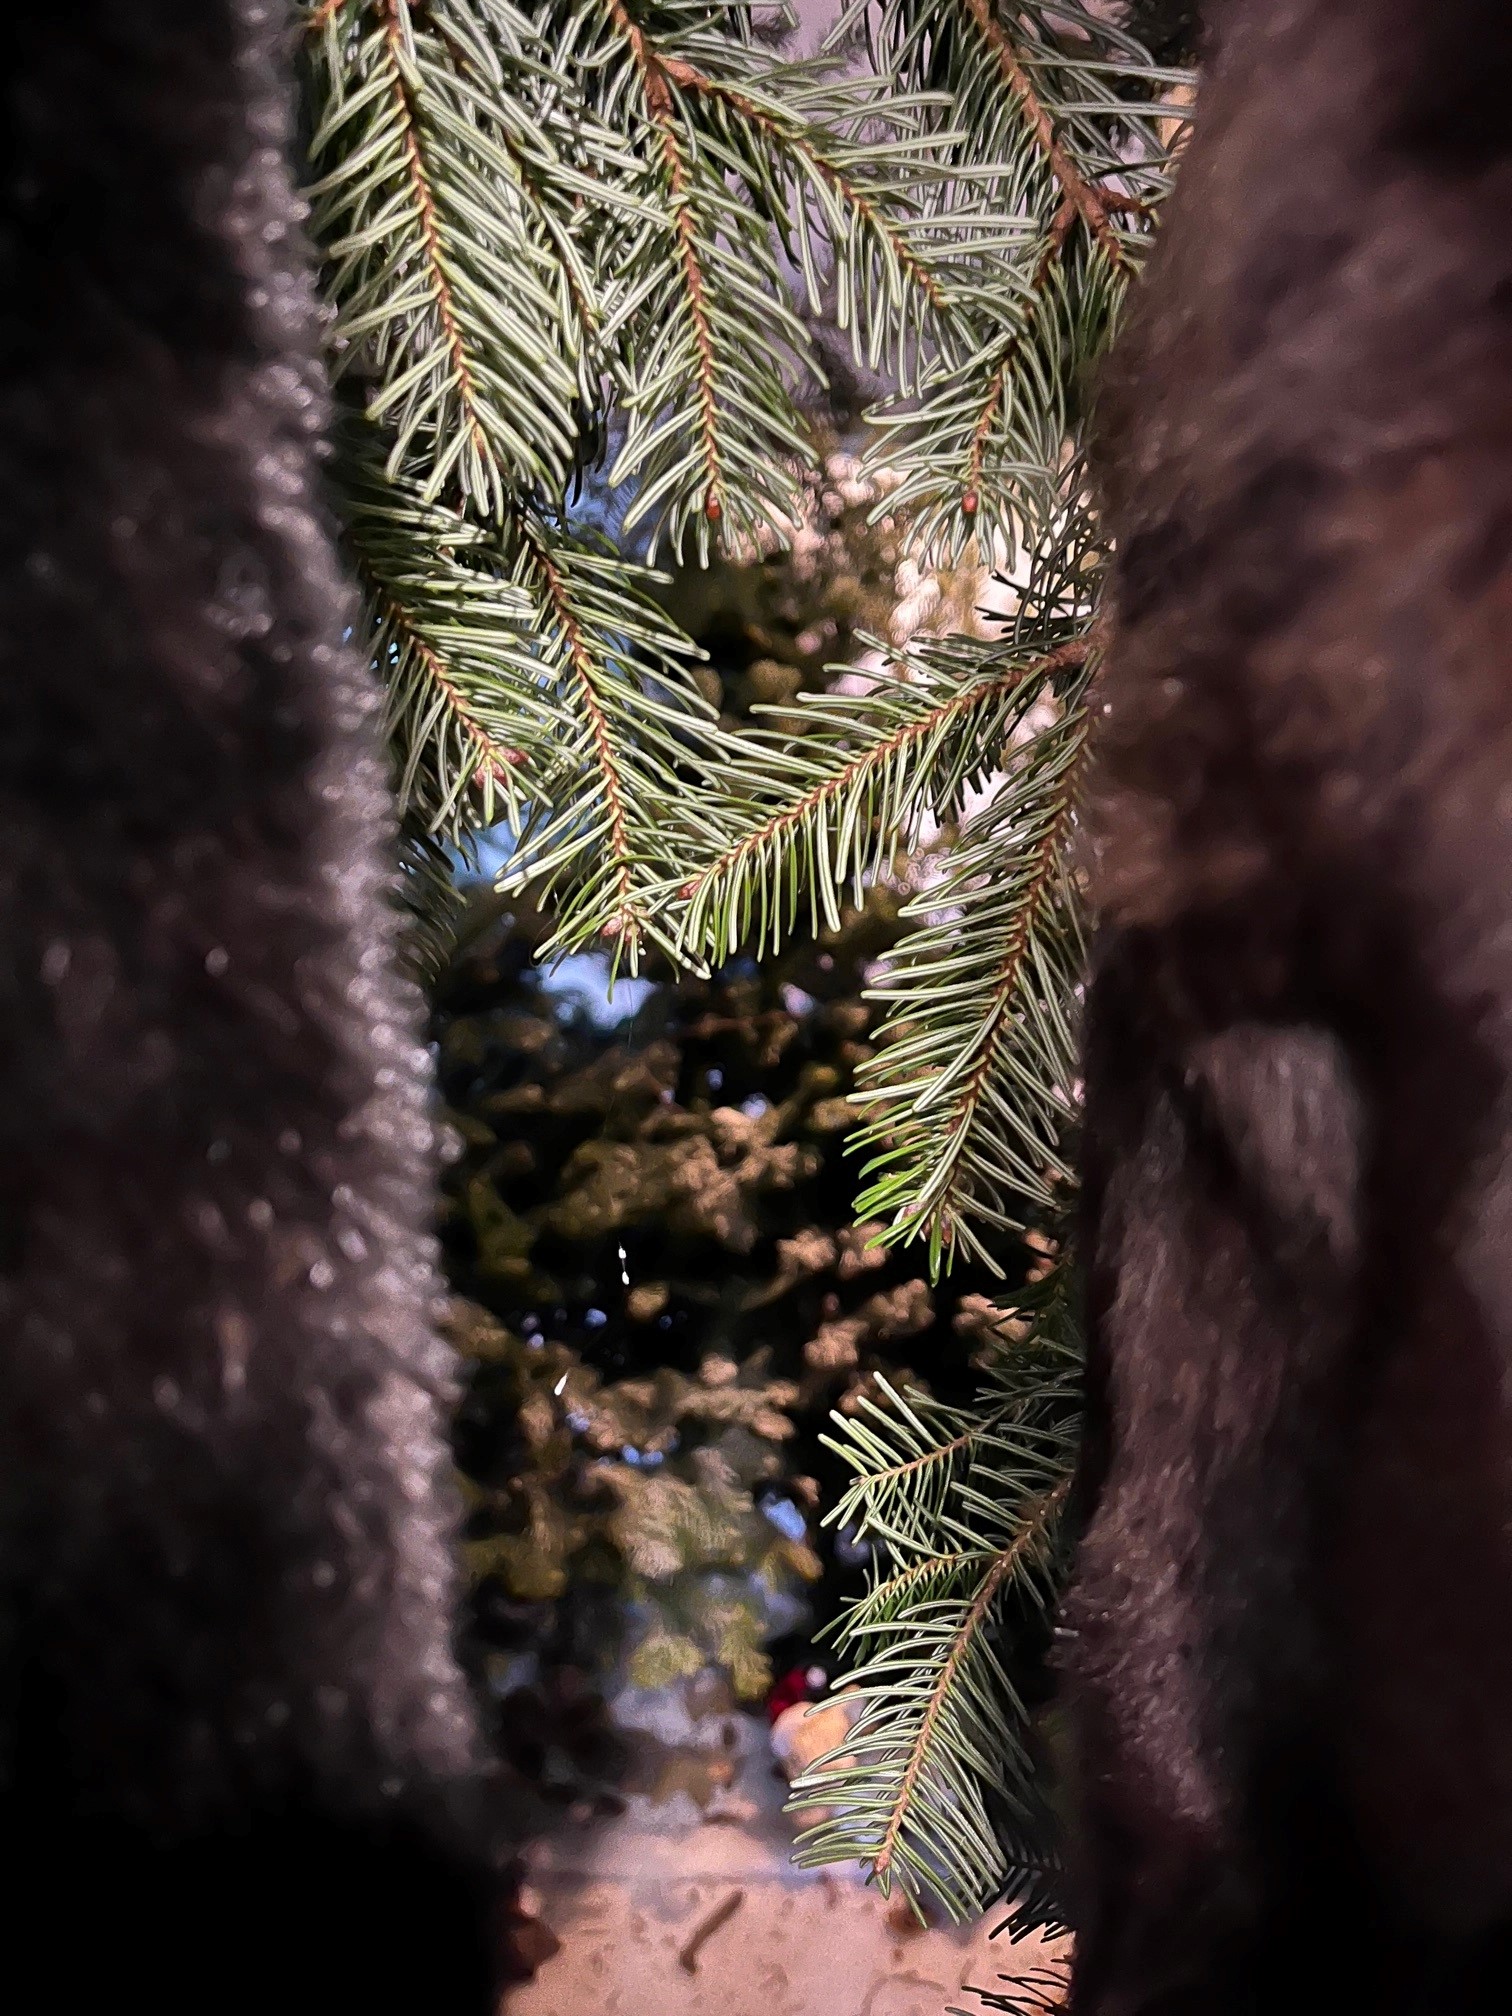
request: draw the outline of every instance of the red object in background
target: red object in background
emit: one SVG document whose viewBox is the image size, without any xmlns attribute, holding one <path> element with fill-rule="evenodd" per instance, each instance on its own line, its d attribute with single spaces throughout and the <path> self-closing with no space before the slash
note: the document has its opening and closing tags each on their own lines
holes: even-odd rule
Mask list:
<svg viewBox="0 0 1512 2016">
<path fill-rule="evenodd" d="M 785 1710 L 796 1703 L 817 1699 L 827 1686 L 827 1676 L 821 1667 L 809 1665 L 792 1668 L 775 1682 L 767 1698 L 765 1706 L 769 1722 L 774 1723 Z"/>
</svg>

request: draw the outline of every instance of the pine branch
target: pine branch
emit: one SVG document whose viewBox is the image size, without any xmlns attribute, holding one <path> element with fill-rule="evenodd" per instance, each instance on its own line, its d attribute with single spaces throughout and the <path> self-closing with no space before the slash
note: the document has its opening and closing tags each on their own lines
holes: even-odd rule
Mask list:
<svg viewBox="0 0 1512 2016">
<path fill-rule="evenodd" d="M 423 986 L 429 986 L 444 968 L 453 951 L 465 906 L 446 850 L 429 837 L 410 833 L 403 838 L 400 854 L 400 904 L 407 928 L 402 941 L 404 962 L 411 976 Z"/>
<path fill-rule="evenodd" d="M 685 78 L 697 74 L 673 57 L 664 63 L 621 0 L 608 0 L 609 15 L 631 50 L 640 77 L 646 108 L 656 132 L 667 183 L 693 341 L 699 434 L 705 480 L 704 514 L 716 524 L 723 514 L 725 490 L 718 443 L 715 351 L 706 298 L 706 285 L 690 205 L 690 176 L 675 118 L 669 78 L 675 68 Z"/>
<path fill-rule="evenodd" d="M 904 659 L 905 676 L 883 680 L 862 696 L 804 695 L 803 706 L 813 725 L 799 737 L 751 737 L 746 758 L 723 778 L 724 843 L 683 888 L 688 903 L 679 942 L 718 959 L 749 943 L 758 951 L 773 950 L 794 930 L 805 907 L 812 928 L 837 928 L 846 894 L 859 903 L 865 882 L 918 842 L 925 821 L 945 822 L 955 815 L 967 791 L 983 782 L 1046 679 L 1080 666 L 1087 656 L 1086 639 L 1073 637 L 1028 663 L 1016 652 L 984 659 L 979 647 L 952 640 L 920 649 Z"/>
<path fill-rule="evenodd" d="M 407 593 L 433 613 L 468 587 L 470 624 L 424 625 L 401 598 L 374 596 L 401 681 L 394 728 L 406 744 L 400 778 L 426 829 L 460 836 L 500 810 L 551 837 L 549 883 L 574 909 L 569 935 L 606 929 L 633 950 L 686 874 L 650 878 L 649 859 L 665 839 L 643 843 L 616 774 L 613 719 L 595 695 L 613 684 L 614 625 L 576 625 L 553 577 L 555 540 L 533 544 L 520 528 L 556 522 L 569 466 L 593 456 L 619 399 L 626 421 L 611 481 L 629 487 L 628 521 L 706 557 L 715 534 L 736 547 L 787 532 L 795 506 L 794 470 L 813 453 L 792 388 L 817 362 L 778 253 L 784 243 L 811 303 L 831 301 L 860 358 L 886 361 L 902 382 L 976 354 L 994 318 L 1002 253 L 1021 260 L 1034 229 L 996 199 L 992 164 L 963 167 L 964 138 L 941 129 L 939 94 L 846 74 L 832 62 L 777 62 L 748 36 L 748 8 L 551 0 L 528 21 L 501 0 L 356 0 L 310 10 L 317 231 L 326 244 L 337 364 L 365 386 L 368 417 L 385 444 L 383 477 L 409 496 L 495 528 L 492 562 L 439 543 L 429 592 L 410 568 Z M 481 576 L 510 574 L 543 621 L 581 733 L 573 738 L 604 853 L 573 845 L 565 772 L 537 761 L 510 714 L 523 700 L 519 614 L 502 600 L 484 615 Z M 697 866 L 705 848 L 684 811 L 685 762 L 667 746 L 643 780 L 645 808 L 669 789 L 646 833 L 674 830 Z M 592 864 L 592 900 L 572 894 L 574 874 Z M 407 537 L 441 538 L 410 516 Z"/>
<path fill-rule="evenodd" d="M 1079 424 L 1087 361 L 1100 349 L 1116 319 L 1167 184 L 1169 155 L 1154 108 L 1167 79 L 1131 39 L 1075 4 L 999 12 L 992 0 L 861 0 L 841 28 L 864 22 L 877 62 L 891 66 L 905 88 L 934 87 L 946 97 L 954 139 L 941 136 L 957 175 L 971 176 L 991 162 L 1002 181 L 1001 202 L 1017 204 L 1026 227 L 1000 278 L 998 309 L 968 356 L 942 355 L 916 396 L 883 404 L 870 464 L 889 467 L 902 480 L 886 507 L 911 513 L 922 553 L 950 565 L 973 545 L 986 560 L 1007 560 L 1056 501 L 1059 455 Z"/>
<path fill-rule="evenodd" d="M 649 594 L 655 577 L 525 511 L 492 528 L 428 500 L 375 468 L 367 431 L 358 424 L 344 436 L 348 539 L 367 600 L 375 660 L 384 674 L 401 814 L 408 830 L 458 848 L 480 827 L 507 820 L 517 837 L 507 886 L 530 882 L 561 897 L 556 949 L 573 949 L 603 937 L 633 966 L 648 939 L 666 939 L 654 905 L 670 830 L 665 808 L 687 766 L 717 761 L 713 711 L 689 678 L 690 648 Z"/>
<path fill-rule="evenodd" d="M 1010 1985 L 999 1991 L 968 1985 L 962 1991 L 978 1999 L 981 2007 L 1004 2016 L 1060 2016 L 1065 2009 L 1070 1987 L 1070 1970 L 1068 1964 L 1060 1963 L 1037 1969 L 1027 1975 L 1001 1976 Z M 972 2012 L 951 2008 L 945 2016 L 972 2016 Z"/>
<path fill-rule="evenodd" d="M 630 424 L 611 482 L 638 481 L 630 522 L 652 520 L 652 551 L 663 534 L 679 553 L 692 526 L 700 562 L 708 560 L 712 527 L 738 539 L 783 526 L 796 509 L 796 492 L 786 464 L 806 461 L 811 452 L 782 385 L 780 358 L 803 348 L 802 328 L 776 285 L 764 247 L 734 210 L 718 161 L 706 160 L 668 71 L 682 59 L 661 49 L 624 0 L 607 0 L 606 16 L 629 58 L 642 122 L 672 245 L 661 286 L 648 295 L 626 351 L 625 395 Z M 746 258 L 731 258 L 736 243 Z"/>
<path fill-rule="evenodd" d="M 540 606 L 547 625 L 546 635 L 559 641 L 559 659 L 575 693 L 586 728 L 594 784 L 589 789 L 601 798 L 607 839 L 607 871 L 611 900 L 599 933 L 620 938 L 633 953 L 639 945 L 645 922 L 634 901 L 635 877 L 625 763 L 615 745 L 606 696 L 600 692 L 599 668 L 569 590 L 565 565 L 554 556 L 541 527 L 522 524 L 521 549 L 540 589 Z"/>
<path fill-rule="evenodd" d="M 777 229 L 790 220 L 798 237 L 793 259 L 804 276 L 811 307 L 820 308 L 838 266 L 846 280 L 836 304 L 838 326 L 851 336 L 856 362 L 905 374 L 926 351 L 927 337 L 950 350 L 970 326 L 967 291 L 956 286 L 962 270 L 948 268 L 935 246 L 926 254 L 916 243 L 920 220 L 895 178 L 905 146 L 920 154 L 906 121 L 924 102 L 875 101 L 848 80 L 842 90 L 823 79 L 826 101 L 821 110 L 812 87 L 795 93 L 793 83 L 806 75 L 795 66 L 784 93 L 760 92 L 708 77 L 686 62 L 668 57 L 662 67 L 669 82 L 735 116 L 776 159 L 792 163 L 797 199 L 791 220 L 775 215 Z M 992 223 L 984 216 L 967 218 L 958 187 L 952 190 L 951 225 L 963 251 L 976 260 L 1018 242 L 1018 223 Z M 894 128 L 884 145 L 847 140 L 843 128 L 861 118 L 874 123 L 884 112 Z M 895 173 L 890 188 L 871 179 L 880 154 Z M 925 187 L 931 179 L 923 159 L 915 170 Z M 829 273 L 823 273 L 820 244 L 829 252 Z"/>
<path fill-rule="evenodd" d="M 550 758 L 538 745 L 527 751 L 529 688 L 517 669 L 530 604 L 506 579 L 489 530 L 385 478 L 366 429 L 353 424 L 344 435 L 347 539 L 367 607 L 369 645 L 385 682 L 387 734 L 394 750 L 398 806 L 407 830 L 454 847 L 477 825 L 520 816 L 519 783 Z"/>
<path fill-rule="evenodd" d="M 531 885 L 556 914 L 556 928 L 540 954 L 545 959 L 603 940 L 612 945 L 615 964 L 635 970 L 648 941 L 672 949 L 670 923 L 660 909 L 669 852 L 687 827 L 692 775 L 717 766 L 728 754 L 711 706 L 689 676 L 694 650 L 666 619 L 648 591 L 657 577 L 537 517 L 522 517 L 514 527 L 511 581 L 530 601 L 531 666 L 539 680 L 535 705 L 552 745 L 551 766 L 537 802 L 522 824 L 505 887 Z"/>
<path fill-rule="evenodd" d="M 498 519 L 520 485 L 560 486 L 570 465 L 587 274 L 560 219 L 544 223 L 518 163 L 532 156 L 553 164 L 562 196 L 572 182 L 519 89 L 530 63 L 527 45 L 501 46 L 499 23 L 514 27 L 507 10 L 483 0 L 434 0 L 419 10 L 408 0 L 371 0 L 348 15 L 335 9 L 309 44 L 316 122 L 310 156 L 326 170 L 310 191 L 338 314 L 332 336 L 337 367 L 366 381 L 367 416 L 392 428 L 389 473 L 423 462 L 423 495 L 438 499 L 454 479 L 480 514 Z"/>
<path fill-rule="evenodd" d="M 939 1524 L 964 1467 L 969 1463 L 983 1429 L 968 1416 L 919 1393 L 901 1393 L 879 1375 L 877 1382 L 887 1404 L 883 1406 L 862 1394 L 855 1413 L 844 1419 L 841 1439 L 823 1437 L 824 1444 L 860 1474 L 827 1517 L 832 1524 L 881 1537 L 896 1556 L 922 1550 L 928 1565 L 938 1567 Z M 878 1590 L 865 1600 L 876 1602 Z"/>
<path fill-rule="evenodd" d="M 1067 858 L 1086 737 L 1085 674 L 1054 697 L 1058 718 L 1021 748 L 992 799 L 963 831 L 943 881 L 906 906 L 905 914 L 930 920 L 904 941 L 877 997 L 890 1007 L 873 1057 L 859 1072 L 857 1098 L 874 1116 L 852 1141 L 858 1152 L 877 1150 L 864 1169 L 870 1181 L 855 1207 L 861 1216 L 890 1218 L 889 1241 L 926 1240 L 932 1268 L 960 1248 L 996 1269 L 995 1237 L 1024 1224 L 1026 1211 L 1055 1211 L 1071 1175 L 1060 1143 L 1074 1117 L 1075 1031 L 1067 1006 L 1082 966 L 1082 946 Z"/>
<path fill-rule="evenodd" d="M 895 1861 L 907 1852 L 907 1832 L 921 1780 L 941 1748 L 945 1713 L 956 1697 L 967 1662 L 977 1653 L 986 1627 L 1004 1585 L 1023 1570 L 1027 1561 L 1041 1559 L 1047 1551 L 1047 1539 L 1068 1495 L 1069 1483 L 1064 1479 L 1027 1506 L 1013 1541 L 983 1564 L 980 1581 L 958 1626 L 952 1633 L 907 1752 L 906 1760 L 878 1850 L 872 1861 L 872 1873 L 885 1885 Z"/>
<path fill-rule="evenodd" d="M 1134 270 L 1128 248 L 1112 228 L 1108 205 L 1101 190 L 1082 173 L 1059 138 L 1049 111 L 1037 94 L 1006 25 L 995 12 L 991 0 L 964 0 L 965 8 L 978 33 L 993 52 L 1005 82 L 1017 101 L 1065 198 L 1111 265 L 1128 273 Z"/>
<path fill-rule="evenodd" d="M 976 1405 L 963 1411 L 886 1389 L 887 1406 L 836 1419 L 832 1447 L 860 1474 L 830 1518 L 870 1534 L 879 1554 L 872 1585 L 842 1619 L 838 1640 L 855 1662 L 847 1681 L 862 1703 L 842 1744 L 803 1775 L 793 1788 L 793 1808 L 822 1805 L 828 1816 L 799 1840 L 801 1862 L 859 1861 L 886 1892 L 895 1883 L 912 1902 L 933 1896 L 958 1920 L 1007 1892 L 1017 1903 L 1020 1925 L 1055 1922 L 1042 1840 L 1043 1801 L 1024 1733 L 1025 1715 L 1005 1654 L 1016 1619 L 1045 1616 L 1057 1586 L 1075 1440 L 1079 1384 L 1065 1268 L 1056 1268 L 1014 1301 L 1020 1341 L 1005 1346 Z"/>
<path fill-rule="evenodd" d="M 656 282 L 623 325 L 623 394 L 630 426 L 613 476 L 640 486 L 632 517 L 680 552 L 688 541 L 706 558 L 716 533 L 733 547 L 789 531 L 797 500 L 790 471 L 813 458 L 792 394 L 798 378 L 822 375 L 810 332 L 796 312 L 778 249 L 783 247 L 815 310 L 830 301 L 858 359 L 912 381 L 935 357 L 966 354 L 992 314 L 996 262 L 1023 234 L 1021 221 L 1003 213 L 990 172 L 943 174 L 934 98 L 879 88 L 883 80 L 851 76 L 831 59 L 779 64 L 730 35 L 714 35 L 694 11 L 647 10 L 639 0 L 609 0 L 606 17 L 629 81 L 602 95 L 634 106 L 667 242 Z"/>
<path fill-rule="evenodd" d="M 1063 448 L 1074 427 L 1068 362 L 1091 353 L 1116 312 L 1120 291 L 1112 277 L 1064 268 L 1075 212 L 1068 198 L 1055 212 L 1031 275 L 1015 299 L 1005 294 L 999 325 L 985 346 L 954 371 L 938 375 L 924 387 L 918 403 L 886 406 L 875 417 L 874 461 L 885 462 L 898 481 L 889 499 L 892 509 L 911 513 L 914 540 L 923 559 L 945 567 L 957 565 L 968 546 L 986 555 L 1012 555 L 1035 524 L 1053 515 L 1064 490 Z"/>
<path fill-rule="evenodd" d="M 1046 246 L 1036 266 L 1022 323 L 1009 335 L 989 373 L 979 411 L 971 429 L 962 508 L 968 516 L 976 517 L 980 507 L 980 491 L 988 447 L 1007 402 L 1013 368 L 1019 359 L 1036 319 L 1034 312 L 1042 298 L 1047 281 L 1065 246 L 1077 211 L 1068 197 L 1055 212 Z"/>
<path fill-rule="evenodd" d="M 311 6 L 305 25 L 307 32 L 312 35 L 321 34 L 333 24 L 351 0 L 315 0 L 315 4 Z"/>
</svg>

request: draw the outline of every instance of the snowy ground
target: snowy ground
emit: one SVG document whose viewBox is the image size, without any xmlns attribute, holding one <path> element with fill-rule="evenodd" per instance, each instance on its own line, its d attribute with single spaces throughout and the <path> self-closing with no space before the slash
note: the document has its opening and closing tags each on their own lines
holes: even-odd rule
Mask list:
<svg viewBox="0 0 1512 2016">
<path fill-rule="evenodd" d="M 532 1982 L 507 1996 L 504 2016 L 943 2016 L 951 2008 L 982 2016 L 971 1987 L 993 1988 L 1044 1967 L 1059 1950 L 1037 1941 L 992 1940 L 988 1928 L 922 1930 L 901 1906 L 890 1906 L 846 1872 L 799 1872 L 790 1865 L 792 1822 L 781 1813 L 786 1787 L 775 1776 L 764 1724 L 747 1716 L 711 1717 L 691 1728 L 672 1728 L 666 1703 L 643 1701 L 640 1722 L 665 1748 L 665 1767 L 651 1790 L 633 1795 L 623 1816 L 605 1823 L 569 1824 L 531 1855 L 531 1880 L 543 1914 L 563 1945 Z"/>
</svg>

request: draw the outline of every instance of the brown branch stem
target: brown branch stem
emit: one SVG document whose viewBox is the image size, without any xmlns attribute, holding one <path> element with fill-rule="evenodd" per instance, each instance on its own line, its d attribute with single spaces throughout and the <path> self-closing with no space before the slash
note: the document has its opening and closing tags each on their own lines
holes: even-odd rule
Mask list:
<svg viewBox="0 0 1512 2016">
<path fill-rule="evenodd" d="M 952 1690 L 961 1665 L 981 1629 L 1002 1586 L 1022 1562 L 1031 1547 L 1040 1543 L 1071 1486 L 1068 1478 L 1044 1493 L 1033 1503 L 1017 1536 L 994 1560 L 968 1610 L 936 1678 L 895 1797 L 885 1834 L 870 1867 L 877 1877 L 885 1876 L 894 1858 L 919 1779 L 926 1765 L 941 1714 Z"/>
<path fill-rule="evenodd" d="M 880 768 L 910 744 L 926 737 L 956 714 L 965 713 L 998 694 L 1045 675 L 1074 668 L 1084 662 L 1090 647 L 1087 637 L 1070 641 L 1028 666 L 1020 667 L 959 692 L 863 753 L 831 777 L 814 786 L 797 804 L 779 812 L 711 862 L 685 891 L 689 896 L 738 868 L 742 861 L 768 844 L 776 835 L 800 825 L 821 803 L 848 788 L 868 770 Z"/>
<path fill-rule="evenodd" d="M 560 569 L 545 542 L 529 526 L 522 524 L 520 535 L 543 584 L 551 613 L 561 631 L 570 669 L 578 685 L 609 812 L 611 850 L 615 864 L 618 930 L 633 934 L 639 929 L 632 900 L 627 806 L 607 720 L 595 687 L 593 659 L 570 601 Z"/>
<path fill-rule="evenodd" d="M 418 114 L 404 72 L 401 0 L 382 0 L 382 31 L 392 67 L 391 96 L 401 124 L 405 160 L 425 252 L 431 295 L 452 365 L 460 407 L 475 448 L 487 468 L 493 469 L 493 458 L 479 414 L 475 384 L 457 312 L 441 234 L 438 210 L 420 142 Z"/>
<path fill-rule="evenodd" d="M 1034 854 L 1026 896 L 999 960 L 991 1005 L 978 1036 L 979 1054 L 951 1107 L 942 1149 L 930 1187 L 941 1192 L 929 1212 L 929 1221 L 940 1225 L 942 1238 L 949 1244 L 955 1230 L 948 1212 L 964 1134 L 1002 1047 L 1032 928 L 1054 876 L 1067 829 L 1074 812 L 1075 791 L 1067 786 Z M 1088 735 L 1083 727 L 1073 761 L 1079 765 L 1087 747 Z M 1095 649 L 1096 631 L 1084 641 L 1084 657 Z"/>
<path fill-rule="evenodd" d="M 627 43 L 640 74 L 647 104 L 658 134 L 673 212 L 679 259 L 682 266 L 696 350 L 701 443 L 707 484 L 705 510 L 710 519 L 719 519 L 724 510 L 723 485 L 717 434 L 716 367 L 712 329 L 707 310 L 705 281 L 694 228 L 687 167 L 677 132 L 667 64 L 621 0 L 606 0 L 610 18 Z"/>
<path fill-rule="evenodd" d="M 678 87 L 724 103 L 764 131 L 776 143 L 787 146 L 803 156 L 819 174 L 869 223 L 879 237 L 888 237 L 901 267 L 938 312 L 945 312 L 948 304 L 940 283 L 911 249 L 886 230 L 886 220 L 873 201 L 839 168 L 825 157 L 802 132 L 786 131 L 775 114 L 733 86 L 708 76 L 680 58 L 661 58 L 663 72 Z"/>
<path fill-rule="evenodd" d="M 992 0 L 965 0 L 966 9 L 981 36 L 993 51 L 1006 84 L 1015 95 L 1063 193 L 1113 266 L 1129 271 L 1132 261 L 1111 224 L 1109 198 L 1081 173 L 1057 135 L 1050 113 L 1039 97 L 1011 39 L 993 10 Z"/>
<path fill-rule="evenodd" d="M 461 689 L 450 675 L 440 654 L 419 634 L 401 604 L 380 583 L 365 564 L 359 568 L 359 577 L 365 580 L 374 602 L 383 610 L 390 625 L 399 630 L 445 698 L 448 706 L 478 754 L 478 769 L 486 765 L 498 771 L 517 768 L 527 760 L 522 750 L 498 740 L 476 716 Z"/>
</svg>

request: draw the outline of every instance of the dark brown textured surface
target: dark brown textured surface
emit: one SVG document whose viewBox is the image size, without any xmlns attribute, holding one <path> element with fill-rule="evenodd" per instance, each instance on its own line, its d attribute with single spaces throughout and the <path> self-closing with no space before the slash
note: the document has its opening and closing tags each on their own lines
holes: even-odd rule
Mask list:
<svg viewBox="0 0 1512 2016">
<path fill-rule="evenodd" d="M 473 1711 L 451 1648 L 455 1580 L 444 1422 L 453 1364 L 432 1330 L 432 1142 L 417 1002 L 394 974 L 388 906 L 389 816 L 370 680 L 342 639 L 353 614 L 320 512 L 316 457 L 326 409 L 286 151 L 285 9 L 253 0 L 55 0 L 9 21 L 0 108 L 0 1535 L 9 1762 L 0 1829 L 7 1855 L 7 1975 L 36 1981 L 36 2006 L 73 2010 L 125 1995 L 156 2009 L 486 2007 L 487 1991 L 472 1893 L 478 1780 Z"/>
<path fill-rule="evenodd" d="M 1512 990 L 1512 10 L 1494 0 L 1233 0 L 1216 13 L 1217 54 L 1154 271 L 1104 391 L 1104 475 L 1119 557 L 1089 822 L 1101 931 L 1088 1010 L 1086 1180 L 1091 1344 L 1085 1542 L 1066 1622 L 1081 1815 L 1075 1862 L 1080 2016 L 1266 2011 L 1464 2012 L 1504 2008 L 1512 1981 L 1512 1175 L 1508 1165 Z"/>
</svg>

